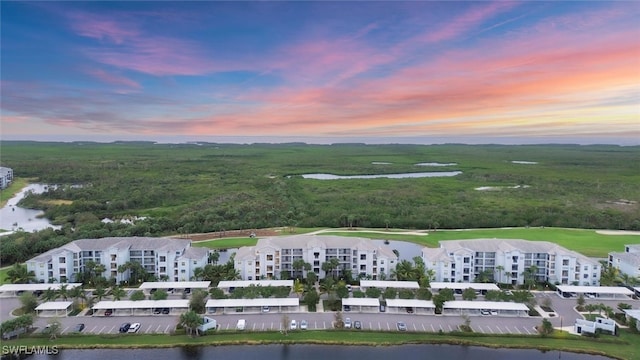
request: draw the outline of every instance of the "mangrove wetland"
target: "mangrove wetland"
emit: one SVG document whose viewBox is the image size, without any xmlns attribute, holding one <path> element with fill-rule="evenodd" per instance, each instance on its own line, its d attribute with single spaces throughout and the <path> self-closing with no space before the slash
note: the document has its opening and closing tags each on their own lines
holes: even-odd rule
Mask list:
<svg viewBox="0 0 640 360">
<path fill-rule="evenodd" d="M 86 143 L 2 142 L 1 165 L 13 168 L 17 180 L 1 194 L 3 203 L 25 183 L 48 184 L 48 192 L 26 196 L 18 206 L 44 210 L 45 216 L 61 228 L 30 232 L 19 232 L 3 237 L 0 247 L 2 264 L 21 262 L 36 254 L 75 239 L 114 236 L 160 236 L 280 227 L 287 228 L 341 227 L 423 229 L 439 230 L 444 229 L 516 227 L 554 227 L 595 229 L 640 230 L 640 147 L 557 145 L 514 146 L 494 145 L 374 145 L 354 144 L 312 145 L 296 143 L 284 144 L 158 144 L 143 142 Z"/>
</svg>

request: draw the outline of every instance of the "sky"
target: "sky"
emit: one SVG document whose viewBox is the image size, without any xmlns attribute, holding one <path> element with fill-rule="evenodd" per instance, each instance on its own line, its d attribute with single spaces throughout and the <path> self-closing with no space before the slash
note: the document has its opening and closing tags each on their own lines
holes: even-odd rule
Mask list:
<svg viewBox="0 0 640 360">
<path fill-rule="evenodd" d="M 112 141 L 118 140 L 191 141 L 269 142 L 304 141 L 311 143 L 363 142 L 370 143 L 601 143 L 625 145 L 640 145 L 640 1 L 517 1 L 406 1 L 279 1 L 201 1 L 25 2 L 1 1 L 0 84 L 1 140 Z"/>
</svg>

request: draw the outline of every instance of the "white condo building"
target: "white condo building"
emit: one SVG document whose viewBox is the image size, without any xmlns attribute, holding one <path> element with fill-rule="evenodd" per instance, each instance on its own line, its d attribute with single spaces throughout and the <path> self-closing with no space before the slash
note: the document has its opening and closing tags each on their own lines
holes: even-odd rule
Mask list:
<svg viewBox="0 0 640 360">
<path fill-rule="evenodd" d="M 339 261 L 339 273 L 343 270 L 350 270 L 354 278 L 360 276 L 370 276 L 373 280 L 387 277 L 396 266 L 398 258 L 393 251 L 377 246 L 368 239 L 350 237 L 311 235 L 298 235 L 294 236 L 273 237 L 259 239 L 255 246 L 239 248 L 235 257 L 235 269 L 239 271 L 242 279 L 251 280 L 282 278 L 283 272 L 288 272 L 288 276 L 301 277 L 302 273 L 294 273 L 293 262 L 300 259 L 307 263 L 311 264 L 311 271 L 323 279 L 326 275 L 322 268 L 323 263 L 337 257 Z"/>
<path fill-rule="evenodd" d="M 625 245 L 625 252 L 610 252 L 608 260 L 609 265 L 618 269 L 622 273 L 632 277 L 640 277 L 640 244 L 636 244 L 632 245 Z"/>
<path fill-rule="evenodd" d="M 12 168 L 4 167 L 0 167 L 0 189 L 4 189 L 6 188 L 12 183 L 13 179 L 13 170 Z"/>
<path fill-rule="evenodd" d="M 108 279 L 114 278 L 118 282 L 129 280 L 129 270 L 123 273 L 117 271 L 118 267 L 129 261 L 138 262 L 150 273 L 154 274 L 158 278 L 166 277 L 170 281 L 190 281 L 195 268 L 204 267 L 208 261 L 209 249 L 203 248 L 191 247 L 191 240 L 178 239 L 138 237 L 113 237 L 109 238 L 76 240 L 55 249 L 50 250 L 27 261 L 27 268 L 35 273 L 38 282 L 76 282 L 75 276 L 78 272 L 83 270 L 87 261 L 93 261 L 97 264 L 103 264 L 106 269 L 102 275 Z"/>
<path fill-rule="evenodd" d="M 427 269 L 432 269 L 435 273 L 435 282 L 474 282 L 475 278 L 482 272 L 489 273 L 495 282 L 517 285 L 524 283 L 524 270 L 534 265 L 538 269 L 535 275 L 536 281 L 546 281 L 557 284 L 595 286 L 600 285 L 601 266 L 599 262 L 578 253 L 549 242 L 505 239 L 476 239 L 472 240 L 462 240 L 440 241 L 440 248 L 424 248 L 421 253 Z"/>
</svg>

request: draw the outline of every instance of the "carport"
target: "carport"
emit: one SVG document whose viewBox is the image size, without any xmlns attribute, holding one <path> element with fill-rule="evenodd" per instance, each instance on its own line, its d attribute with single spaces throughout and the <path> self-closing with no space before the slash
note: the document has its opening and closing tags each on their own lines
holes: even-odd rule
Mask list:
<svg viewBox="0 0 640 360">
<path fill-rule="evenodd" d="M 217 287 L 225 290 L 230 293 L 234 288 L 238 287 L 261 286 L 284 287 L 293 287 L 294 281 L 292 280 L 239 280 L 235 281 L 220 281 Z"/>
<path fill-rule="evenodd" d="M 379 299 L 375 298 L 343 298 L 342 301 L 343 311 L 346 311 L 344 307 L 349 305 L 350 311 L 367 312 L 378 312 L 380 303 Z"/>
<path fill-rule="evenodd" d="M 140 285 L 139 289 L 151 291 L 153 289 L 182 289 L 180 290 L 189 289 L 209 289 L 211 281 L 175 281 L 173 282 L 145 282 Z"/>
<path fill-rule="evenodd" d="M 261 312 L 263 307 L 268 307 L 270 312 L 272 308 L 277 308 L 279 312 L 295 312 L 299 311 L 299 298 L 256 298 L 254 299 L 211 299 L 207 301 L 206 308 L 208 313 L 216 313 L 218 309 L 222 309 L 222 313 L 252 312 Z"/>
<path fill-rule="evenodd" d="M 365 289 L 368 288 L 377 288 L 384 289 L 388 288 L 405 289 L 419 289 L 419 285 L 417 281 L 392 281 L 370 280 L 360 280 L 360 287 Z"/>
<path fill-rule="evenodd" d="M 581 286 L 559 285 L 557 287 L 557 294 L 564 298 L 569 298 L 581 294 L 585 296 L 585 298 L 600 299 L 625 299 L 634 295 L 634 292 L 625 287 L 590 286 Z"/>
<path fill-rule="evenodd" d="M 435 304 L 430 300 L 404 299 L 388 299 L 386 300 L 388 311 L 397 313 L 404 312 L 413 312 L 417 314 L 435 314 Z"/>
<path fill-rule="evenodd" d="M 180 313 L 188 309 L 189 305 L 189 300 L 184 300 L 149 300 L 133 301 L 129 300 L 115 301 L 101 301 L 92 307 L 94 316 L 100 314 L 104 315 L 104 311 L 110 309 L 114 311 L 112 315 L 116 316 L 139 315 L 152 315 L 155 309 L 169 309 L 169 314 L 174 314 L 176 311 Z"/>
<path fill-rule="evenodd" d="M 505 302 L 477 301 L 446 301 L 443 306 L 443 314 L 450 315 L 482 315 L 480 311 L 484 310 L 497 312 L 497 315 L 502 316 L 528 316 L 529 309 L 526 305 L 521 303 Z"/>
<path fill-rule="evenodd" d="M 461 283 L 439 282 L 432 282 L 429 287 L 433 290 L 441 291 L 439 290 L 447 288 L 457 291 L 463 291 L 466 289 L 470 288 L 474 290 L 483 294 L 490 290 L 499 291 L 500 289 L 496 284 L 490 283 Z"/>
<path fill-rule="evenodd" d="M 66 317 L 69 313 L 69 309 L 73 302 L 69 301 L 52 301 L 43 303 L 36 307 L 36 312 L 38 316 L 58 316 L 62 315 Z M 46 311 L 48 313 L 42 313 Z"/>
<path fill-rule="evenodd" d="M 66 285 L 67 290 L 69 290 L 82 285 L 81 283 L 38 283 L 36 284 L 5 284 L 0 286 L 0 294 L 10 293 L 9 297 L 10 296 L 16 296 L 18 292 L 25 291 L 29 291 L 33 292 L 38 291 L 44 291 L 48 289 L 57 290 Z"/>
</svg>

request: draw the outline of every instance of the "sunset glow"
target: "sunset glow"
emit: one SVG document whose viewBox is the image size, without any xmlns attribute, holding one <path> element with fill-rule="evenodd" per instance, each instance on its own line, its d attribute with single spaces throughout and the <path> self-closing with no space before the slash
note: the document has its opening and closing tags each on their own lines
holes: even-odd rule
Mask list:
<svg viewBox="0 0 640 360">
<path fill-rule="evenodd" d="M 395 142 L 405 137 L 467 142 L 556 142 L 640 144 L 640 2 L 316 2 L 2 2 L 1 82 L 2 140 L 55 139 L 154 140 L 176 136 L 195 140 L 225 136 L 296 137 L 332 139 L 377 138 Z"/>
</svg>

